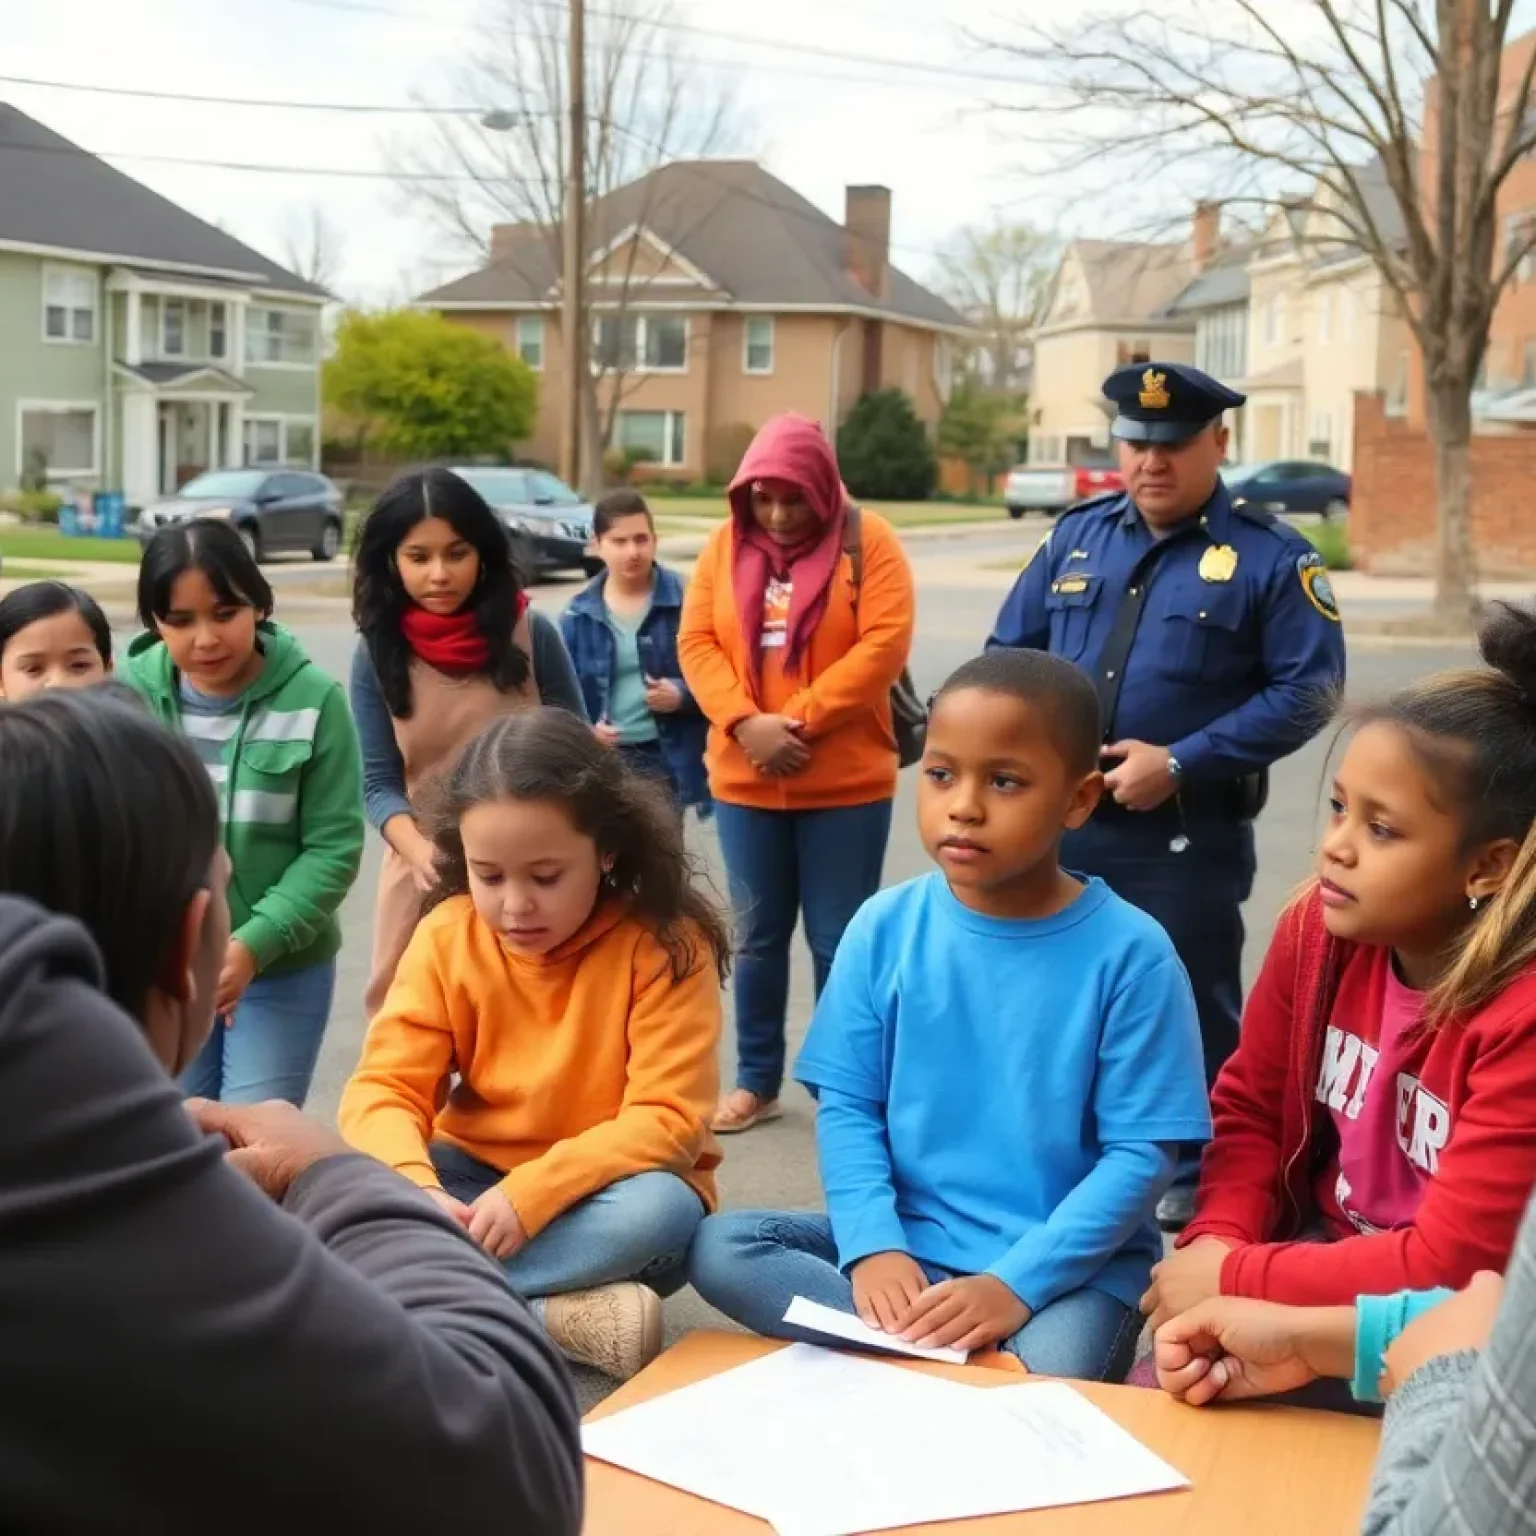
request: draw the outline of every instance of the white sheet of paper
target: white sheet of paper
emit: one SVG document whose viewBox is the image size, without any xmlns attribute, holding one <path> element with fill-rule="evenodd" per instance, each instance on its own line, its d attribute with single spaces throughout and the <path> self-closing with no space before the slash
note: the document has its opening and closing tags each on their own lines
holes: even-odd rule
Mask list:
<svg viewBox="0 0 1536 1536">
<path fill-rule="evenodd" d="M 783 1536 L 848 1536 L 909 1525 L 1114 1499 L 1184 1487 L 1187 1482 L 1071 1388 L 1054 1382 L 981 1389 L 806 1345 L 796 1345 L 583 1427 L 584 1449 L 594 1457 L 770 1521 Z"/>
<path fill-rule="evenodd" d="M 964 1364 L 968 1357 L 966 1352 L 951 1348 L 926 1348 L 907 1342 L 868 1325 L 855 1315 L 838 1311 L 797 1295 L 792 1299 L 783 1320 L 808 1330 L 839 1338 L 865 1348 L 945 1363 Z"/>
</svg>

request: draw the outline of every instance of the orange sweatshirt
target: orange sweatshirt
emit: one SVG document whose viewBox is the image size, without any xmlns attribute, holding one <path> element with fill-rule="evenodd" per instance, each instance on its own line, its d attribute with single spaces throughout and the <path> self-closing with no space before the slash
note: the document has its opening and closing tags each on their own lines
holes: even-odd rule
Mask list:
<svg viewBox="0 0 1536 1536">
<path fill-rule="evenodd" d="M 549 955 L 535 959 L 511 953 L 463 895 L 441 904 L 417 928 L 381 1010 L 369 1028 L 360 1063 L 343 1095 L 338 1121 L 345 1140 L 427 1189 L 438 1184 L 427 1146 L 443 1140 L 507 1173 L 501 1185 L 530 1238 L 577 1202 L 624 1178 L 651 1171 L 672 1171 L 691 1185 L 711 1210 L 717 1201 L 712 1171 L 721 1161 L 709 1124 L 718 1094 L 717 1050 L 721 1024 L 720 993 L 712 960 L 700 939 L 700 963 L 684 981 L 674 981 L 668 956 L 652 933 L 615 904 L 600 907 L 578 933 Z M 451 1073 L 461 1079 L 443 1102 Z"/>
<path fill-rule="evenodd" d="M 862 513 L 863 575 L 856 593 L 848 554 L 840 554 L 822 614 L 796 675 L 785 674 L 783 649 L 764 649 L 756 696 L 732 586 L 735 523 L 727 520 L 712 533 L 700 555 L 684 601 L 678 648 L 685 679 L 711 726 L 707 754 L 711 793 L 723 802 L 767 809 L 810 809 L 865 804 L 894 795 L 898 765 L 888 694 L 907 662 L 914 626 L 915 601 L 912 576 L 903 548 L 887 521 L 866 509 Z M 758 713 L 779 713 L 805 721 L 802 738 L 811 745 L 810 764 L 799 774 L 775 778 L 758 773 L 729 732 L 743 719 Z"/>
</svg>

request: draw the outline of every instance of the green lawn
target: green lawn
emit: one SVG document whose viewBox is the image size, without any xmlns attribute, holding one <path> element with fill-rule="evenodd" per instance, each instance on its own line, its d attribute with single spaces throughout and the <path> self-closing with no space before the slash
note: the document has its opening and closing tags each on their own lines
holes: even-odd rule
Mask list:
<svg viewBox="0 0 1536 1536">
<path fill-rule="evenodd" d="M 876 502 L 865 504 L 898 527 L 916 527 L 1004 519 L 1001 506 L 976 503 L 917 502 Z M 651 494 L 641 485 L 640 490 L 654 514 L 666 521 L 663 531 L 668 531 L 667 525 L 674 525 L 672 532 L 705 530 L 724 515 L 724 503 L 688 497 L 670 497 L 662 493 Z"/>
<path fill-rule="evenodd" d="M 0 556 L 7 560 L 111 562 L 137 566 L 140 559 L 140 547 L 136 539 L 126 538 L 114 540 L 65 536 L 55 527 L 46 525 L 0 526 Z"/>
</svg>

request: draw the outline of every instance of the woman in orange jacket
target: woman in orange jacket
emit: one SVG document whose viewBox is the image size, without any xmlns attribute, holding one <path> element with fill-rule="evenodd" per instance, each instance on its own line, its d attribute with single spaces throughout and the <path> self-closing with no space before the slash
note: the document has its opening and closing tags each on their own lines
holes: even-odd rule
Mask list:
<svg viewBox="0 0 1536 1536">
<path fill-rule="evenodd" d="M 915 618 L 911 572 L 900 543 L 884 519 L 862 511 L 851 538 L 847 499 L 832 447 L 816 422 L 786 413 L 760 429 L 729 489 L 731 515 L 704 546 L 685 600 L 678 644 L 685 679 L 711 725 L 707 759 L 719 834 L 740 930 L 735 995 L 738 1053 L 737 1087 L 721 1098 L 713 1128 L 729 1134 L 777 1117 L 784 1066 L 790 941 L 802 910 L 819 996 L 847 921 L 880 884 L 898 765 L 888 694 L 907 661 Z M 849 544 L 860 542 L 862 574 L 857 584 Z"/>
</svg>

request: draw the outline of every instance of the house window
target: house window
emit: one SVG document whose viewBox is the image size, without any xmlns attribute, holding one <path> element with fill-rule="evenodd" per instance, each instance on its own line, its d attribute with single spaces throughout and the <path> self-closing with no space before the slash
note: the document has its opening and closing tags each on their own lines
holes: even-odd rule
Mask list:
<svg viewBox="0 0 1536 1536">
<path fill-rule="evenodd" d="M 619 371 L 685 371 L 687 363 L 687 318 L 682 316 L 624 315 L 599 317 L 594 326 L 594 362 L 601 368 Z"/>
<path fill-rule="evenodd" d="M 685 457 L 685 418 L 683 412 L 665 411 L 632 411 L 620 410 L 615 427 L 618 445 L 622 449 L 647 456 L 646 461 L 669 467 L 681 466 Z"/>
<path fill-rule="evenodd" d="M 1387 396 L 1385 408 L 1386 414 L 1390 416 L 1404 416 L 1407 411 L 1409 388 L 1410 361 L 1408 352 L 1404 351 L 1400 354 L 1397 370 Z"/>
<path fill-rule="evenodd" d="M 307 366 L 316 361 L 316 329 L 314 316 L 293 311 L 270 309 L 252 309 L 247 330 L 247 363 L 255 366 L 268 365 Z"/>
<path fill-rule="evenodd" d="M 544 345 L 545 325 L 543 317 L 539 315 L 524 315 L 518 317 L 516 323 L 516 353 L 526 365 L 536 371 L 542 370 Z"/>
<path fill-rule="evenodd" d="M 1536 212 L 1527 210 L 1506 216 L 1504 223 L 1504 262 L 1514 264 L 1514 282 L 1521 283 L 1528 281 L 1536 267 L 1531 246 L 1536 236 Z"/>
<path fill-rule="evenodd" d="M 1331 289 L 1326 289 L 1317 294 L 1317 341 L 1321 344 L 1328 344 L 1332 341 L 1334 296 Z"/>
<path fill-rule="evenodd" d="M 20 409 L 19 472 L 21 477 L 47 480 L 97 475 L 98 408 L 94 405 L 23 403 Z"/>
<path fill-rule="evenodd" d="M 285 443 L 282 461 L 291 465 L 310 468 L 315 468 L 315 427 L 313 421 L 285 422 Z"/>
<path fill-rule="evenodd" d="M 1054 464 L 1061 462 L 1061 439 L 1055 435 L 1032 435 L 1029 440 L 1029 462 L 1036 464 Z"/>
<path fill-rule="evenodd" d="M 98 300 L 98 282 L 95 272 L 83 269 L 51 266 L 43 268 L 44 306 L 44 335 L 48 341 L 77 344 L 90 344 L 96 339 L 96 320 Z"/>
<path fill-rule="evenodd" d="M 209 356 L 214 359 L 225 359 L 228 351 L 228 313 L 226 303 L 216 302 L 209 305 Z"/>
<path fill-rule="evenodd" d="M 1242 378 L 1246 372 L 1247 334 L 1248 317 L 1245 306 L 1237 305 L 1213 310 L 1201 315 L 1197 322 L 1196 349 L 1196 366 L 1219 380 L 1234 380 Z"/>
<path fill-rule="evenodd" d="M 186 326 L 187 308 L 185 300 L 168 298 L 162 304 L 161 354 L 165 357 L 180 357 L 186 355 Z"/>
<path fill-rule="evenodd" d="M 248 466 L 276 465 L 283 462 L 283 423 L 279 419 L 256 418 L 247 417 L 244 424 L 244 463 Z"/>
<path fill-rule="evenodd" d="M 1333 444 L 1333 428 L 1331 411 L 1326 409 L 1318 409 L 1311 412 L 1310 435 L 1307 452 L 1309 458 L 1331 463 Z"/>
<path fill-rule="evenodd" d="M 744 335 L 744 355 L 743 368 L 745 373 L 765 375 L 773 373 L 774 361 L 774 321 L 772 316 L 757 316 L 746 319 Z"/>
</svg>

